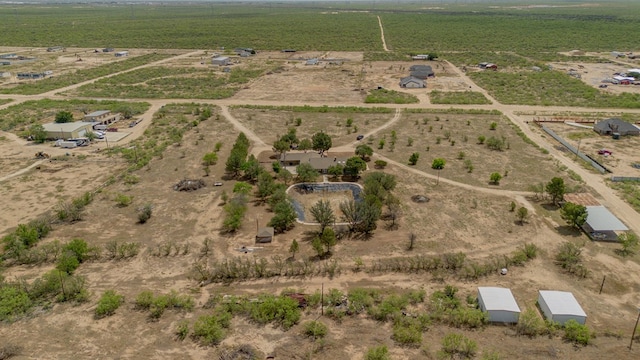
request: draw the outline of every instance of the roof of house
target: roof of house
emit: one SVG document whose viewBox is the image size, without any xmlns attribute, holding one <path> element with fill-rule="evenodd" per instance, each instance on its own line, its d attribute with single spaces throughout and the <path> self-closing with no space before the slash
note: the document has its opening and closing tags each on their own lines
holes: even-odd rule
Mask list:
<svg viewBox="0 0 640 360">
<path fill-rule="evenodd" d="M 400 80 L 400 86 L 404 86 L 412 82 L 414 82 L 419 84 L 422 86 L 424 86 L 424 80 L 417 78 L 413 76 L 407 76 L 409 77 L 405 77 Z"/>
<path fill-rule="evenodd" d="M 219 61 L 224 61 L 229 59 L 229 57 L 225 56 L 219 56 L 215 57 L 211 60 L 216 61 L 216 60 Z"/>
<path fill-rule="evenodd" d="M 601 206 L 586 206 L 588 215 L 586 222 L 594 231 L 625 231 L 629 229 L 613 214 L 604 206 L 600 205 Z"/>
<path fill-rule="evenodd" d="M 573 315 L 586 317 L 586 314 L 571 292 L 544 290 L 539 290 L 539 294 L 543 299 L 552 314 L 557 315 Z"/>
<path fill-rule="evenodd" d="M 273 237 L 274 233 L 274 228 L 272 227 L 262 227 L 264 228 L 259 228 L 257 233 L 256 237 Z"/>
<path fill-rule="evenodd" d="M 45 131 L 52 132 L 59 131 L 66 132 L 70 132 L 75 131 L 84 127 L 93 126 L 93 123 L 89 122 L 77 121 L 78 122 L 60 123 L 49 123 L 43 124 Z"/>
<path fill-rule="evenodd" d="M 340 164 L 344 166 L 346 163 L 347 158 L 329 157 L 323 157 L 321 158 L 313 158 L 309 159 L 309 163 L 313 166 L 314 169 L 319 170 L 323 170 L 327 169 L 332 166 Z"/>
<path fill-rule="evenodd" d="M 84 116 L 86 117 L 84 118 L 89 117 L 97 117 L 108 114 L 112 111 L 106 110 L 98 110 L 100 111 L 95 111 Z"/>
<path fill-rule="evenodd" d="M 640 132 L 640 129 L 634 125 L 628 122 L 622 120 L 618 118 L 612 118 L 604 120 L 597 122 L 594 126 L 594 130 L 607 131 L 616 129 L 615 132 Z"/>
<path fill-rule="evenodd" d="M 427 71 L 433 73 L 432 67 L 429 65 L 412 65 L 409 70 L 412 71 Z"/>
<path fill-rule="evenodd" d="M 410 74 L 411 77 L 414 77 L 420 79 L 425 79 L 434 74 L 432 71 L 412 71 Z"/>
<path fill-rule="evenodd" d="M 310 152 L 289 152 L 281 155 L 280 158 L 281 161 L 294 161 L 307 162 L 312 158 L 320 158 L 320 154 L 314 151 Z"/>
<path fill-rule="evenodd" d="M 520 309 L 516 302 L 510 289 L 497 287 L 478 287 L 479 298 L 481 296 L 486 311 L 497 310 L 516 312 L 520 313 Z"/>
</svg>

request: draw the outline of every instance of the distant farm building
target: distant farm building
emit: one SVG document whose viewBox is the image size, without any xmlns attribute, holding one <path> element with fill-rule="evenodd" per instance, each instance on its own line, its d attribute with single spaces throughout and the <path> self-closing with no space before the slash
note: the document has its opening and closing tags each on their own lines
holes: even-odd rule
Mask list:
<svg viewBox="0 0 640 360">
<path fill-rule="evenodd" d="M 424 80 L 411 76 L 407 77 L 405 77 L 400 80 L 400 87 L 405 88 L 424 88 L 426 87 L 426 83 Z"/>
<path fill-rule="evenodd" d="M 64 51 L 65 49 L 65 47 L 61 46 L 55 46 L 47 48 L 47 52 L 55 52 Z"/>
<path fill-rule="evenodd" d="M 84 116 L 83 121 L 87 122 L 96 123 L 107 125 L 115 122 L 120 120 L 121 114 L 119 113 L 112 113 L 108 110 L 98 110 L 100 111 L 95 111 Z"/>
<path fill-rule="evenodd" d="M 231 64 L 230 58 L 225 56 L 217 56 L 219 57 L 214 57 L 212 60 L 212 64 L 215 65 L 222 66 L 226 66 Z"/>
<path fill-rule="evenodd" d="M 479 63 L 478 66 L 480 69 L 484 69 L 497 70 L 498 66 L 496 64 L 487 62 L 481 62 L 483 63 Z"/>
<path fill-rule="evenodd" d="M 9 53 L 7 54 L 0 54 L 0 59 L 12 59 L 17 58 L 17 55 L 14 53 Z"/>
<path fill-rule="evenodd" d="M 115 51 L 114 48 L 104 48 L 103 47 L 102 52 L 106 53 Z"/>
<path fill-rule="evenodd" d="M 595 132 L 599 133 L 601 135 L 609 135 L 618 134 L 622 136 L 629 135 L 635 136 L 640 134 L 640 128 L 630 123 L 617 118 L 612 118 L 603 120 L 596 123 L 593 128 Z"/>
<path fill-rule="evenodd" d="M 257 54 L 256 53 L 256 51 L 254 49 L 250 48 L 236 48 L 235 47 L 234 52 L 241 57 L 246 57 Z"/>
<path fill-rule="evenodd" d="M 117 57 L 126 57 L 130 54 L 129 53 L 128 51 L 119 51 L 114 54 L 116 58 Z"/>
<path fill-rule="evenodd" d="M 313 59 L 308 59 L 305 64 L 306 65 L 317 65 L 319 64 L 319 60 L 316 58 L 311 58 Z"/>
<path fill-rule="evenodd" d="M 539 291 L 538 304 L 546 319 L 558 323 L 559 325 L 563 325 L 570 320 L 574 320 L 580 324 L 585 324 L 587 316 L 586 314 L 571 292 L 541 290 Z"/>
<path fill-rule="evenodd" d="M 17 80 L 34 79 L 42 79 L 46 77 L 46 74 L 43 72 L 21 72 L 17 73 Z"/>
<path fill-rule="evenodd" d="M 488 313 L 490 323 L 491 322 L 506 323 L 517 323 L 520 315 L 520 309 L 510 289 L 497 287 L 478 287 L 478 303 L 482 311 Z"/>
<path fill-rule="evenodd" d="M 47 133 L 46 138 L 49 139 L 63 139 L 80 138 L 86 136 L 87 132 L 92 131 L 93 123 L 80 121 L 79 122 L 61 123 L 49 123 L 43 124 L 44 129 Z"/>
<path fill-rule="evenodd" d="M 412 56 L 412 59 L 415 60 L 430 60 L 430 56 L 428 55 L 421 54 L 419 55 Z"/>
<path fill-rule="evenodd" d="M 420 79 L 426 79 L 430 77 L 434 77 L 435 75 L 433 71 L 431 66 L 427 65 L 414 65 L 410 67 L 410 76 Z"/>
</svg>

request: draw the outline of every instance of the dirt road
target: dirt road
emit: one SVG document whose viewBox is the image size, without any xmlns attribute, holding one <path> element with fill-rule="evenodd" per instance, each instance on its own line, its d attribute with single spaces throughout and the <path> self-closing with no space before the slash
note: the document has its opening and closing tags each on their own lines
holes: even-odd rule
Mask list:
<svg viewBox="0 0 640 360">
<path fill-rule="evenodd" d="M 387 46 L 384 34 L 384 29 L 381 20 L 380 16 L 377 16 L 377 19 L 379 24 L 381 35 L 381 39 L 384 51 L 388 52 L 389 51 L 390 51 Z"/>
</svg>

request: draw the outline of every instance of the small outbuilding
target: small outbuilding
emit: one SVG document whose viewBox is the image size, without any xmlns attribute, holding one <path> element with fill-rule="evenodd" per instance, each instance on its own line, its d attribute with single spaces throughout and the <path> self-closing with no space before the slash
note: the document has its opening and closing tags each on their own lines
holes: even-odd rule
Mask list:
<svg viewBox="0 0 640 360">
<path fill-rule="evenodd" d="M 538 304 L 546 319 L 558 323 L 559 325 L 563 325 L 570 320 L 574 320 L 580 324 L 584 325 L 586 321 L 587 315 L 577 301 L 571 292 L 544 290 L 539 290 Z"/>
<path fill-rule="evenodd" d="M 262 227 L 264 228 L 259 228 L 256 237 L 256 243 L 271 243 L 273 239 L 274 235 L 274 228 L 272 227 Z"/>
<path fill-rule="evenodd" d="M 517 323 L 521 311 L 510 289 L 497 287 L 478 287 L 478 302 L 481 310 L 488 313 L 489 319 L 490 322 L 505 323 Z"/>
<path fill-rule="evenodd" d="M 226 66 L 231 64 L 230 58 L 225 56 L 217 56 L 219 57 L 214 57 L 212 60 L 212 64 L 215 65 L 222 66 Z"/>
<path fill-rule="evenodd" d="M 618 118 L 612 118 L 603 120 L 596 123 L 593 128 L 595 132 L 599 133 L 601 135 L 613 135 L 613 133 L 617 133 L 623 136 L 628 135 L 635 136 L 640 135 L 640 128 L 630 123 L 625 121 Z"/>
<path fill-rule="evenodd" d="M 129 54 L 129 52 L 127 51 L 120 51 L 115 53 L 115 57 L 127 57 Z"/>
<path fill-rule="evenodd" d="M 583 226 L 583 230 L 594 240 L 611 241 L 617 241 L 617 232 L 630 230 L 618 218 L 605 207 L 601 205 L 597 206 L 586 206 L 587 212 L 587 218 Z"/>
</svg>

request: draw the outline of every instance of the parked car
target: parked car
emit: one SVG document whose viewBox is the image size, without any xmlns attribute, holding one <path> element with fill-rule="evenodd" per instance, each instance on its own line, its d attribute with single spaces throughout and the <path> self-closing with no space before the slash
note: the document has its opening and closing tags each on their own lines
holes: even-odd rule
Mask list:
<svg viewBox="0 0 640 360">
<path fill-rule="evenodd" d="M 221 186 L 224 184 L 221 182 L 214 182 L 214 186 Z"/>
<path fill-rule="evenodd" d="M 609 87 L 605 84 L 601 84 L 600 86 L 599 84 L 599 88 L 605 88 Z"/>
<path fill-rule="evenodd" d="M 607 156 L 612 155 L 612 151 L 605 149 L 600 149 L 598 152 L 598 154 Z"/>
<path fill-rule="evenodd" d="M 358 140 L 362 140 L 364 137 L 364 135 L 360 134 L 362 135 L 358 135 L 356 139 Z"/>
</svg>

